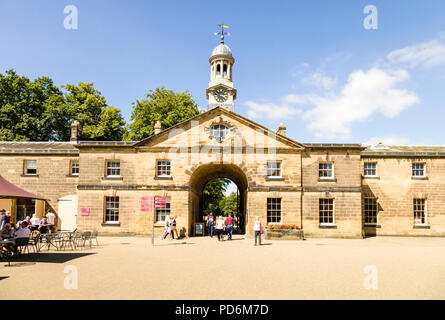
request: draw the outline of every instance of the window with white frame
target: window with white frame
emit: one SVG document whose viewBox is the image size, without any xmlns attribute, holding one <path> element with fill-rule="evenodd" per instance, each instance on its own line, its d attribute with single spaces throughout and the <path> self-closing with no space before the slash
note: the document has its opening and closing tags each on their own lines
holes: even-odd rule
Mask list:
<svg viewBox="0 0 445 320">
<path fill-rule="evenodd" d="M 322 199 L 319 199 L 319 221 L 321 225 L 326 224 L 334 224 L 334 199 L 328 198 L 329 199 L 324 198 L 320 198 Z"/>
<path fill-rule="evenodd" d="M 105 200 L 105 223 L 118 223 L 119 221 L 119 197 L 106 197 Z"/>
<path fill-rule="evenodd" d="M 425 167 L 426 169 L 425 163 L 412 163 L 412 176 L 415 177 L 424 177 L 426 176 Z"/>
<path fill-rule="evenodd" d="M 79 174 L 79 161 L 77 160 L 72 160 L 71 162 L 71 166 L 70 170 L 71 175 L 73 175 L 78 176 Z"/>
<path fill-rule="evenodd" d="M 377 224 L 377 218 L 378 208 L 377 199 L 375 198 L 364 198 L 364 212 L 365 224 Z"/>
<path fill-rule="evenodd" d="M 118 160 L 113 160 L 111 161 L 107 161 L 107 176 L 112 176 L 110 177 L 116 176 L 120 176 L 120 161 Z"/>
<path fill-rule="evenodd" d="M 157 176 L 160 177 L 170 177 L 171 175 L 171 161 L 169 160 L 158 160 L 157 163 Z"/>
<path fill-rule="evenodd" d="M 35 160 L 25 160 L 24 173 L 24 174 L 29 175 L 36 175 L 37 173 L 37 161 Z"/>
<path fill-rule="evenodd" d="M 171 215 L 171 206 L 170 199 L 168 198 L 166 198 L 165 204 L 165 208 L 156 208 L 156 222 L 164 222 L 166 218 L 166 217 Z"/>
<path fill-rule="evenodd" d="M 334 164 L 331 162 L 321 162 L 323 163 L 319 163 L 319 178 L 322 179 L 330 179 L 334 178 Z"/>
<path fill-rule="evenodd" d="M 426 200 L 424 199 L 419 198 L 417 199 L 413 199 L 414 222 L 415 225 L 425 225 L 427 224 L 426 215 Z"/>
<path fill-rule="evenodd" d="M 282 176 L 281 166 L 281 162 L 275 161 L 268 161 L 267 164 L 267 176 L 270 178 L 281 178 Z"/>
<path fill-rule="evenodd" d="M 377 175 L 377 163 L 375 162 L 365 162 L 364 165 L 364 176 L 367 177 L 376 177 Z"/>
<path fill-rule="evenodd" d="M 267 198 L 267 223 L 281 223 L 281 198 Z"/>
<path fill-rule="evenodd" d="M 229 132 L 229 128 L 224 125 L 220 124 L 216 125 L 215 124 L 212 128 L 211 126 L 210 134 L 211 136 L 219 141 L 221 141 L 226 137 Z"/>
</svg>

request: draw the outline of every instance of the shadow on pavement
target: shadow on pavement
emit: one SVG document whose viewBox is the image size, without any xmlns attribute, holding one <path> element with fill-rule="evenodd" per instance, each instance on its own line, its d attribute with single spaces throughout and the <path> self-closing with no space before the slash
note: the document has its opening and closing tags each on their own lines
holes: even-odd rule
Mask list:
<svg viewBox="0 0 445 320">
<path fill-rule="evenodd" d="M 194 244 L 196 243 L 188 242 L 182 241 L 184 242 L 168 243 L 155 243 L 154 246 L 164 246 L 181 245 L 185 245 Z"/>
<path fill-rule="evenodd" d="M 17 262 L 24 262 L 47 263 L 64 263 L 74 259 L 80 258 L 86 256 L 92 255 L 97 253 L 87 253 L 73 252 L 69 253 L 49 252 L 41 252 L 36 254 L 34 253 L 11 259 L 11 264 Z"/>
</svg>

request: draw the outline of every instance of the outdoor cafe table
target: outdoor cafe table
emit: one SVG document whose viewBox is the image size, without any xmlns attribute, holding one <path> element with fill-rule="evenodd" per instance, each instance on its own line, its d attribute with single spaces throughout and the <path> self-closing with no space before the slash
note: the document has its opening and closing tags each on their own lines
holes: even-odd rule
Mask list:
<svg viewBox="0 0 445 320">
<path fill-rule="evenodd" d="M 57 233 L 48 233 L 40 234 L 39 241 L 38 252 L 43 246 L 47 245 L 48 251 L 50 250 L 50 246 L 52 246 L 58 250 L 59 248 L 55 240 L 59 237 L 59 233 L 55 232 Z"/>
</svg>

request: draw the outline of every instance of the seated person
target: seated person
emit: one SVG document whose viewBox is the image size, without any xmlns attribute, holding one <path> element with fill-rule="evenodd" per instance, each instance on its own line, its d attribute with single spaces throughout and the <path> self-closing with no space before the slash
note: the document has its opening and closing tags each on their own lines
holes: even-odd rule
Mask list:
<svg viewBox="0 0 445 320">
<path fill-rule="evenodd" d="M 1 240 L 13 240 L 14 236 L 14 231 L 10 224 L 8 223 L 6 224 L 5 224 L 4 228 L 1 234 Z M 14 250 L 12 244 L 8 243 L 9 244 L 3 244 L 1 248 L 1 251 L 6 250 L 10 253 L 12 253 Z"/>
<path fill-rule="evenodd" d="M 24 221 L 26 221 L 28 224 L 28 228 L 31 228 L 32 224 L 30 217 L 31 216 L 26 216 L 26 217 Z"/>
<path fill-rule="evenodd" d="M 21 224 L 21 228 L 16 231 L 15 234 L 14 240 L 18 238 L 29 238 L 31 233 L 31 232 L 28 228 L 28 223 L 25 221 L 24 220 Z"/>
<path fill-rule="evenodd" d="M 31 230 L 37 230 L 39 227 L 40 221 L 36 214 L 33 214 L 32 218 L 30 219 L 31 223 L 32 227 L 31 225 Z"/>
<path fill-rule="evenodd" d="M 17 249 L 16 240 L 20 238 L 24 238 L 29 239 L 30 237 L 31 232 L 28 227 L 28 223 L 25 221 L 24 220 L 21 224 L 21 228 L 16 231 L 13 240 L 14 241 L 12 247 L 7 247 L 7 250 L 16 254 L 17 253 Z"/>
<path fill-rule="evenodd" d="M 45 234 L 43 233 L 48 233 L 48 223 L 47 218 L 45 215 L 41 221 L 40 220 L 39 229 L 40 233 Z"/>
<path fill-rule="evenodd" d="M 9 223 L 6 223 L 2 231 L 0 236 L 2 239 L 3 240 L 13 238 L 14 232 L 14 231 Z"/>
</svg>

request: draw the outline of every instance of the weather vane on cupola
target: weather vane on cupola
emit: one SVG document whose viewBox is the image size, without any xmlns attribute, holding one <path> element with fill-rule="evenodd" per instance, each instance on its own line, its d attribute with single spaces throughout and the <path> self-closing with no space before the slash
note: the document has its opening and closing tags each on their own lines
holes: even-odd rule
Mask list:
<svg viewBox="0 0 445 320">
<path fill-rule="evenodd" d="M 223 29 L 227 29 L 230 27 L 227 25 L 222 24 L 218 25 L 218 28 L 221 28 L 221 31 L 215 32 L 214 35 L 220 35 L 221 37 L 221 43 L 224 44 L 224 37 L 225 35 L 230 36 L 230 35 L 231 34 Z"/>
</svg>

